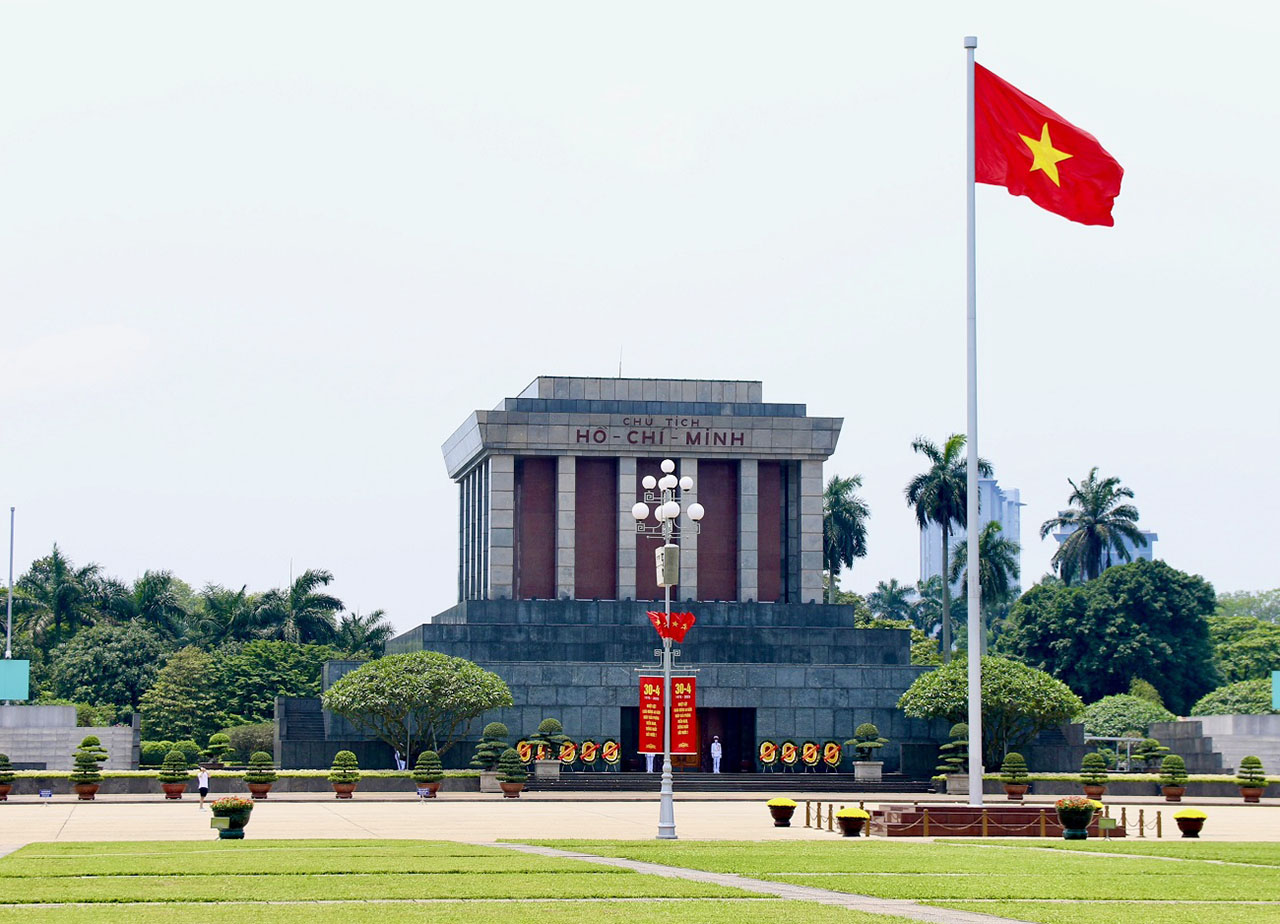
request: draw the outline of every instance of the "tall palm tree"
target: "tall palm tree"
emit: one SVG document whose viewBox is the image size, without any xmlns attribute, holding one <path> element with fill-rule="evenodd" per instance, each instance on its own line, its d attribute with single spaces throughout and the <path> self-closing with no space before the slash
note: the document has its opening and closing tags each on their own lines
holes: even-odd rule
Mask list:
<svg viewBox="0 0 1280 924">
<path fill-rule="evenodd" d="M 1069 584 L 1081 573 L 1090 581 L 1113 564 L 1113 551 L 1120 560 L 1128 562 L 1133 558 L 1126 541 L 1134 547 L 1143 547 L 1148 543 L 1136 525 L 1139 515 L 1137 508 L 1121 500 L 1134 498 L 1134 491 L 1121 485 L 1117 477 L 1098 478 L 1096 465 L 1079 485 L 1068 479 L 1073 491 L 1069 498 L 1070 508 L 1041 524 L 1040 535 L 1042 540 L 1055 530 L 1070 530 L 1069 534 L 1050 560 L 1064 582 Z"/>
<path fill-rule="evenodd" d="M 931 522 L 939 524 L 941 534 L 941 574 L 949 574 L 949 550 L 952 527 L 965 524 L 967 505 L 967 465 L 963 452 L 967 438 L 962 434 L 951 434 L 941 448 L 921 436 L 912 442 L 912 449 L 926 457 L 930 464 L 927 470 L 911 479 L 905 489 L 907 504 L 914 508 L 919 526 L 923 529 Z M 952 640 L 950 605 L 950 588 L 945 579 L 942 583 L 943 656 L 945 663 L 950 661 Z M 989 477 L 993 470 L 988 462 L 979 458 L 978 467 L 980 476 Z"/>
<path fill-rule="evenodd" d="M 134 582 L 132 597 L 134 612 L 141 622 L 154 629 L 161 637 L 175 642 L 185 633 L 190 615 L 184 603 L 184 593 L 180 592 L 177 580 L 170 571 L 148 571 Z"/>
<path fill-rule="evenodd" d="M 342 614 L 334 643 L 349 656 L 358 657 L 365 656 L 377 658 L 384 654 L 386 642 L 394 635 L 394 627 L 385 620 L 385 610 L 377 609 L 364 616 L 358 612 Z"/>
<path fill-rule="evenodd" d="M 886 619 L 911 621 L 912 617 L 914 589 L 909 586 L 900 584 L 895 578 L 888 582 L 880 581 L 873 592 L 868 595 L 866 599 L 869 608 L 876 617 Z"/>
<path fill-rule="evenodd" d="M 64 555 L 55 542 L 50 555 L 35 561 L 14 586 L 22 591 L 21 598 L 15 595 L 15 602 L 22 601 L 19 625 L 32 633 L 33 643 L 47 650 L 64 640 L 64 630 L 69 629 L 72 633 L 81 626 L 93 624 L 100 616 L 94 605 L 95 595 L 100 578 L 100 566 L 94 563 L 78 568 Z"/>
<path fill-rule="evenodd" d="M 247 593 L 247 584 L 236 590 L 209 583 L 200 592 L 197 607 L 191 618 L 191 636 L 203 647 L 214 647 L 225 642 L 249 641 L 259 636 L 256 617 L 257 600 Z"/>
<path fill-rule="evenodd" d="M 834 602 L 838 576 L 841 566 L 852 566 L 855 560 L 867 555 L 867 536 L 866 521 L 869 516 L 869 509 L 864 500 L 854 492 L 862 486 L 862 476 L 856 474 L 848 477 L 832 476 L 824 491 L 824 526 L 823 567 L 829 573 L 828 603 Z"/>
<path fill-rule="evenodd" d="M 979 566 L 978 575 L 980 595 L 980 610 L 984 631 L 980 643 L 980 653 L 987 654 L 987 641 L 985 628 L 988 624 L 991 609 L 1008 599 L 1020 574 L 1018 559 L 1020 548 L 1018 543 L 1003 537 L 1001 523 L 991 520 L 983 528 L 979 536 Z M 967 543 L 957 547 L 955 558 L 951 565 L 950 580 L 968 583 Z"/>
<path fill-rule="evenodd" d="M 332 572 L 320 569 L 308 569 L 295 579 L 287 590 L 273 589 L 262 594 L 256 609 L 255 617 L 265 637 L 305 643 L 326 643 L 332 641 L 337 631 L 336 616 L 343 608 L 343 601 L 317 590 L 333 581 Z"/>
<path fill-rule="evenodd" d="M 943 582 L 940 576 L 935 575 L 916 583 L 916 598 L 912 605 L 911 620 L 915 626 L 931 637 L 940 629 L 943 623 L 942 612 L 942 604 Z"/>
</svg>

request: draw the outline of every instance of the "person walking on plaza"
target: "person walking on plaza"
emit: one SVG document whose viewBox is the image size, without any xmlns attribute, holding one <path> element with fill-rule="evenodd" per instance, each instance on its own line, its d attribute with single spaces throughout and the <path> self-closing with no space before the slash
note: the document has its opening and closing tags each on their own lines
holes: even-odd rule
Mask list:
<svg viewBox="0 0 1280 924">
<path fill-rule="evenodd" d="M 208 770 L 204 765 L 200 765 L 197 774 L 197 786 L 200 799 L 199 807 L 203 812 L 205 800 L 209 790 L 209 774 Z"/>
<path fill-rule="evenodd" d="M 713 764 L 713 768 L 712 772 L 716 774 L 720 774 L 720 766 L 722 755 L 722 746 L 719 740 L 718 736 L 713 736 L 713 740 L 710 750 Z"/>
</svg>

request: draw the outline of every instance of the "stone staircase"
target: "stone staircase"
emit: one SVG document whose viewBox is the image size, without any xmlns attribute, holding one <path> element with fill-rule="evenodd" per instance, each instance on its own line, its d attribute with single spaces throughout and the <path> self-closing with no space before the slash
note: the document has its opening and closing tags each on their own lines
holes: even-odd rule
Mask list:
<svg viewBox="0 0 1280 924">
<path fill-rule="evenodd" d="M 889 774 L 879 783 L 855 781 L 853 774 L 825 773 L 748 773 L 718 774 L 679 772 L 674 774 L 674 789 L 678 792 L 774 792 L 791 794 L 814 793 L 883 793 L 902 794 L 931 792 L 932 783 L 926 781 L 910 781 L 895 774 Z M 558 779 L 538 779 L 531 776 L 525 786 L 529 791 L 552 792 L 581 791 L 599 792 L 622 791 L 659 791 L 660 773 L 608 772 L 562 772 Z"/>
</svg>

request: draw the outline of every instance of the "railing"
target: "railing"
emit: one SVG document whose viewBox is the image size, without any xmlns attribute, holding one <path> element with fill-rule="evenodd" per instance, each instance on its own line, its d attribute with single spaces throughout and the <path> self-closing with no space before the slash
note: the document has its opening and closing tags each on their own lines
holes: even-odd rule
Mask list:
<svg viewBox="0 0 1280 924">
<path fill-rule="evenodd" d="M 1048 826 L 1051 819 L 1056 822 L 1056 813 L 1049 809 L 1039 809 L 1037 818 L 1024 824 L 1010 824 L 992 816 L 984 807 L 979 815 L 980 838 L 1035 830 L 1039 837 L 1048 837 Z M 895 832 L 910 833 L 916 828 L 923 837 L 951 833 L 963 833 L 971 836 L 972 820 L 959 825 L 946 824 L 930 817 L 930 808 L 922 807 L 918 818 L 913 821 L 895 823 Z M 844 804 L 828 803 L 805 801 L 805 827 L 822 830 L 825 810 L 826 830 L 834 832 L 836 811 L 844 808 Z M 1130 821 L 1127 815 L 1127 807 L 1121 807 L 1121 814 L 1116 826 L 1127 831 L 1134 830 L 1139 838 L 1145 838 L 1147 830 L 1153 830 L 1155 838 L 1162 838 L 1162 812 L 1156 809 L 1154 821 L 1146 821 L 1145 810 L 1139 807 L 1137 821 Z M 1101 839 L 1110 839 L 1112 829 L 1099 825 Z M 1105 806 L 1102 818 L 1110 819 L 1110 808 Z M 865 810 L 865 802 L 859 802 L 858 807 Z M 868 834 L 870 822 L 868 818 Z"/>
</svg>

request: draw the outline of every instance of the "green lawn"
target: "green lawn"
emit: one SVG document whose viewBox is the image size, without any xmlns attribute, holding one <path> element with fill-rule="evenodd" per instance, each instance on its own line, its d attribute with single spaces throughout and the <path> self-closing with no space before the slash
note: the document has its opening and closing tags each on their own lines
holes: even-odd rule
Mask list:
<svg viewBox="0 0 1280 924">
<path fill-rule="evenodd" d="M 1096 853 L 1112 853 L 1172 857 L 1188 859 L 1213 860 L 1261 865 L 1280 866 L 1280 844 L 1261 842 L 1218 842 L 1180 839 L 1170 840 L 1146 840 L 1125 838 L 1105 841 L 1094 839 L 1082 841 L 1046 840 L 1035 842 L 1036 847 Z M 1026 848 L 1029 843 L 1024 839 L 944 839 L 941 843 L 975 845 L 987 845 Z"/>
</svg>

